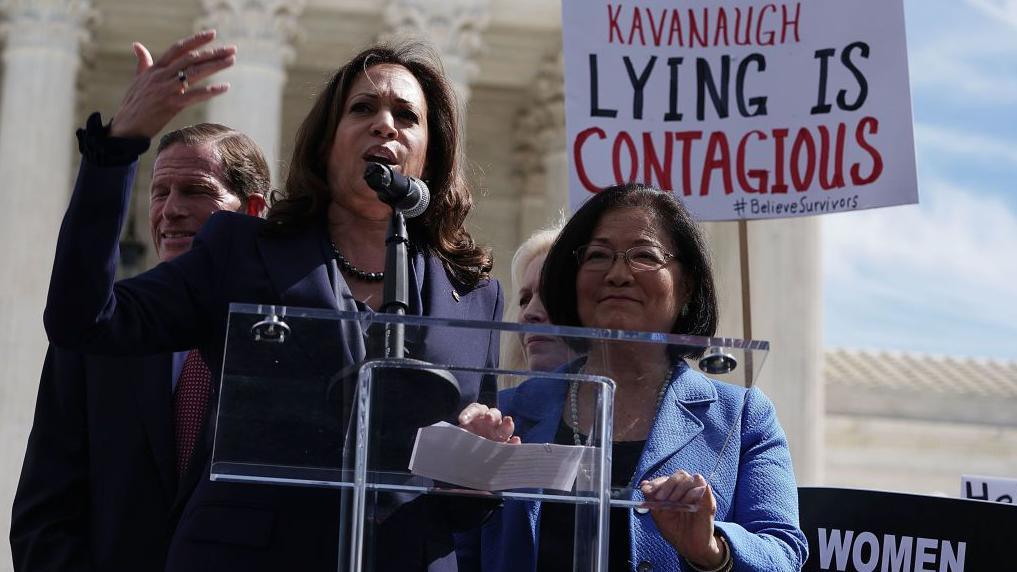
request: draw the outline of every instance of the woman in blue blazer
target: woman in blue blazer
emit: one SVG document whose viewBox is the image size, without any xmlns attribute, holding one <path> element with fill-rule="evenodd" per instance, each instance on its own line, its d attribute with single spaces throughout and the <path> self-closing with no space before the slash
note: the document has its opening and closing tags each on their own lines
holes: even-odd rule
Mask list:
<svg viewBox="0 0 1017 572">
<path fill-rule="evenodd" d="M 141 354 L 198 348 L 216 376 L 221 370 L 229 303 L 271 304 L 354 311 L 377 307 L 382 300 L 382 274 L 389 209 L 362 178 L 368 162 L 384 163 L 406 175 L 427 179 L 431 192 L 431 208 L 410 222 L 409 314 L 481 320 L 500 320 L 502 305 L 500 286 L 490 279 L 491 258 L 487 250 L 476 245 L 462 224 L 473 203 L 461 169 L 461 142 L 454 92 L 433 53 L 419 44 L 373 47 L 362 52 L 334 73 L 299 130 L 284 196 L 275 201 L 265 221 L 232 213 L 213 216 L 195 238 L 192 250 L 137 277 L 115 283 L 119 233 L 127 212 L 138 155 L 179 109 L 226 91 L 225 84 L 197 85 L 201 80 L 233 63 L 235 48 L 204 48 L 215 35 L 205 31 L 178 43 L 155 62 L 138 43 L 138 74 L 109 126 L 95 120 L 78 135 L 83 156 L 77 183 L 60 232 L 45 318 L 48 335 L 58 345 L 94 353 Z M 337 570 L 339 494 L 335 491 L 209 481 L 207 466 L 202 479 L 180 485 L 193 487 L 169 550 L 167 570 Z M 445 503 L 403 497 L 379 501 L 393 511 L 375 517 L 381 521 L 374 550 L 378 569 L 455 570 L 451 531 L 477 515 L 453 513 Z M 493 335 L 464 338 L 428 332 L 417 338 L 408 333 L 409 355 L 420 359 L 479 367 L 496 365 L 497 341 Z M 362 335 L 335 332 L 335 364 L 308 364 L 321 370 L 363 360 Z M 459 381 L 463 404 L 494 397 L 493 382 L 476 375 L 461 375 Z M 186 238 L 177 228 L 153 238 L 170 242 Z M 203 193 L 200 182 L 188 187 L 188 192 Z"/>
<path fill-rule="evenodd" d="M 612 459 L 612 487 L 631 487 L 633 499 L 648 502 L 651 511 L 612 508 L 609 570 L 713 570 L 798 571 L 807 558 L 806 540 L 798 525 L 797 494 L 788 446 L 771 402 L 760 392 L 712 380 L 691 369 L 684 360 L 694 355 L 652 344 L 612 343 L 583 348 L 584 357 L 567 366 L 568 370 L 608 376 L 616 381 Z M 590 199 L 565 226 L 543 265 L 540 292 L 552 324 L 712 336 L 716 329 L 717 307 L 705 243 L 687 210 L 670 194 L 632 183 L 604 190 Z M 461 567 L 491 571 L 554 570 L 571 566 L 574 519 L 571 505 L 508 500 L 478 534 L 464 536 L 460 548 Z M 491 439 L 585 444 L 592 423 L 593 390 L 536 378 L 500 393 L 498 411 L 474 404 L 460 416 L 464 426 Z M 694 511 L 674 510 L 679 505 L 693 505 Z"/>
</svg>

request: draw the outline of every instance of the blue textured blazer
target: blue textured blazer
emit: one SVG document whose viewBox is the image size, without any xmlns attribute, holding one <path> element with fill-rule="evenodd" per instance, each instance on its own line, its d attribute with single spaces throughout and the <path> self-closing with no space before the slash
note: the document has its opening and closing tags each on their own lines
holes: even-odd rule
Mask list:
<svg viewBox="0 0 1017 572">
<path fill-rule="evenodd" d="M 799 570 L 807 558 L 807 543 L 798 523 L 797 492 L 788 446 L 771 402 L 760 392 L 712 380 L 681 363 L 663 400 L 636 468 L 637 482 L 683 470 L 708 477 L 717 465 L 716 475 L 710 480 L 717 502 L 716 529 L 725 536 L 731 548 L 736 571 L 787 572 Z M 478 555 L 474 554 L 476 539 L 463 535 L 462 568 L 478 567 L 485 571 L 535 571 L 541 502 L 509 501 L 482 528 Z M 552 442 L 560 422 L 567 387 L 561 383 L 535 379 L 499 393 L 499 407 L 514 418 L 518 434 L 524 442 Z M 692 570 L 657 531 L 650 515 L 630 512 L 631 561 L 650 571 Z M 727 447 L 722 446 L 732 424 L 736 428 Z M 641 500 L 643 495 L 636 489 L 634 499 Z"/>
<path fill-rule="evenodd" d="M 198 234 L 190 251 L 137 277 L 114 283 L 120 229 L 126 217 L 137 162 L 121 167 L 99 167 L 83 159 L 72 198 L 61 228 L 44 321 L 53 344 L 99 354 L 143 354 L 199 348 L 213 372 L 220 373 L 230 302 L 283 305 L 354 311 L 357 306 L 333 260 L 324 224 L 287 237 L 264 237 L 264 220 L 228 212 L 215 213 Z M 280 569 L 335 570 L 338 533 L 339 492 L 327 490 L 210 482 L 207 467 L 201 477 L 180 486 L 195 489 L 185 508 L 169 550 L 167 570 L 276 570 Z M 486 281 L 467 289 L 450 280 L 438 258 L 420 253 L 412 258 L 409 314 L 478 320 L 501 320 L 502 293 L 497 281 Z M 410 570 L 455 570 L 451 531 L 456 526 L 438 503 L 414 502 L 388 521 L 399 549 L 379 545 L 375 553 L 385 565 Z M 410 357 L 477 367 L 497 364 L 498 341 L 494 335 L 466 337 L 430 332 L 411 340 Z M 494 380 L 476 375 L 459 375 L 462 404 L 494 398 Z"/>
</svg>

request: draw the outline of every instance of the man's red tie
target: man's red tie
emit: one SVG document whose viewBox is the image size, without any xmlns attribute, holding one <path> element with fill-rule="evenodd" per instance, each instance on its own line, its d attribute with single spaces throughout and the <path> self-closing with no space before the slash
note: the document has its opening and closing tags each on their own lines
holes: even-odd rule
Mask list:
<svg viewBox="0 0 1017 572">
<path fill-rule="evenodd" d="M 179 475 L 183 475 L 187 470 L 196 444 L 206 418 L 207 408 L 211 392 L 211 372 L 197 350 L 191 350 L 186 357 L 176 388 L 173 402 L 174 410 L 174 425 L 176 448 L 176 462 Z"/>
</svg>

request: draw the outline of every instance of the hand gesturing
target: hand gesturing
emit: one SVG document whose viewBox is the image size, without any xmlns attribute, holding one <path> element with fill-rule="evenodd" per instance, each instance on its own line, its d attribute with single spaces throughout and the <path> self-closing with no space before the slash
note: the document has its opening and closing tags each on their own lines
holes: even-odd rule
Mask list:
<svg viewBox="0 0 1017 572">
<path fill-rule="evenodd" d="M 215 30 L 207 30 L 178 41 L 154 62 L 149 50 L 138 41 L 132 45 L 138 61 L 135 76 L 112 120 L 110 135 L 117 137 L 154 137 L 184 108 L 224 93 L 230 86 L 224 82 L 202 86 L 193 85 L 217 72 L 235 64 L 236 46 L 198 49 L 215 39 Z"/>
</svg>

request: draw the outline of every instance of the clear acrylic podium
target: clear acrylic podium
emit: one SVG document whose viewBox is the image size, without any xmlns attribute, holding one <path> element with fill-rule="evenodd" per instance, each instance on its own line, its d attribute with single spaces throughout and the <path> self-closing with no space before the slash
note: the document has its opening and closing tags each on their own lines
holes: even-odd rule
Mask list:
<svg viewBox="0 0 1017 572">
<path fill-rule="evenodd" d="M 648 333 L 345 312 L 275 306 L 231 305 L 210 472 L 212 480 L 340 489 L 339 537 L 335 539 L 339 570 L 376 570 L 379 550 L 398 550 L 398 540 L 384 536 L 386 523 L 411 503 L 426 499 L 436 509 L 428 514 L 437 519 L 453 514 L 459 531 L 475 531 L 503 502 L 562 503 L 575 508 L 573 571 L 607 571 L 610 509 L 617 507 L 645 510 L 640 492 L 630 483 L 611 482 L 611 441 L 625 439 L 625 427 L 614 428 L 615 375 L 660 385 L 665 370 L 683 362 L 717 380 L 751 387 L 768 350 L 767 342 Z M 494 407 L 496 396 L 505 401 L 513 391 L 512 411 L 518 434 L 538 463 L 520 465 L 509 445 L 497 445 L 497 454 L 480 455 L 489 442 L 419 453 L 451 459 L 438 479 L 410 470 L 418 429 L 444 420 L 454 425 L 461 408 L 478 399 Z M 502 360 L 527 348 L 531 362 L 514 370 L 484 367 L 484 358 L 463 359 L 456 351 L 437 356 L 432 347 L 475 347 L 477 340 L 501 338 Z M 407 359 L 382 359 L 384 339 L 397 327 L 405 330 Z M 561 453 L 570 460 L 557 467 L 557 488 L 534 484 L 547 476 L 537 468 L 543 460 L 541 446 L 550 459 Z M 490 489 L 471 481 L 493 467 L 502 479 Z M 626 426 L 651 426 L 654 420 L 650 412 L 646 418 L 626 419 Z M 460 395 L 462 389 L 479 386 L 481 395 Z"/>
</svg>

